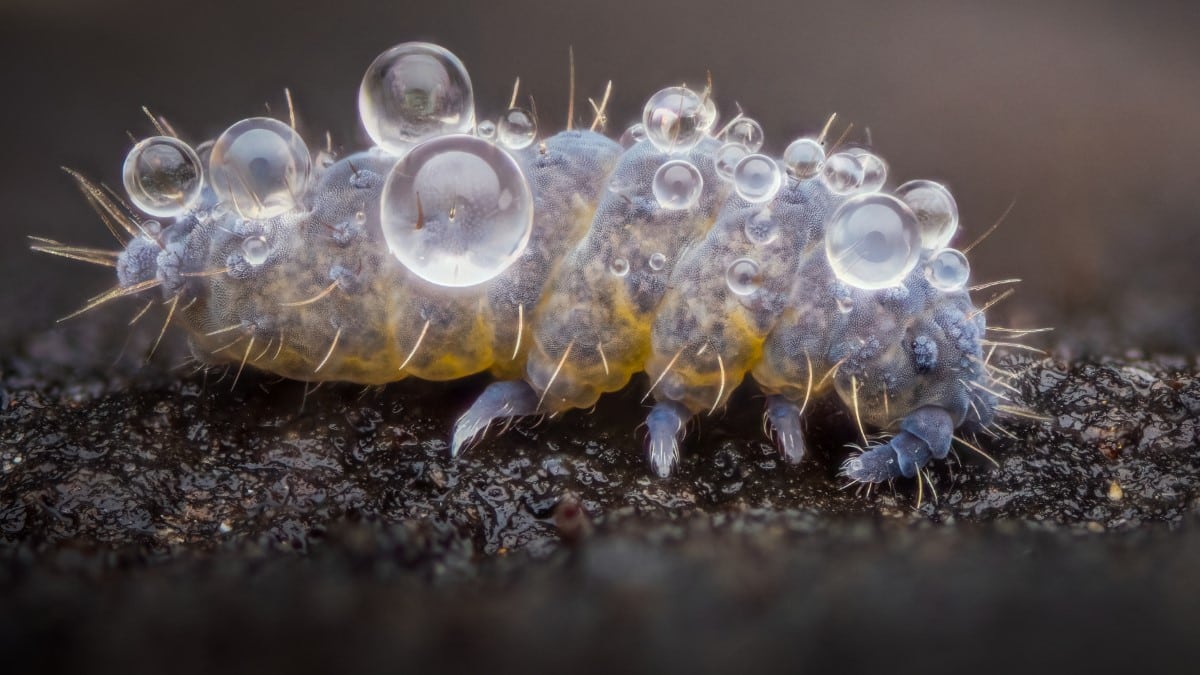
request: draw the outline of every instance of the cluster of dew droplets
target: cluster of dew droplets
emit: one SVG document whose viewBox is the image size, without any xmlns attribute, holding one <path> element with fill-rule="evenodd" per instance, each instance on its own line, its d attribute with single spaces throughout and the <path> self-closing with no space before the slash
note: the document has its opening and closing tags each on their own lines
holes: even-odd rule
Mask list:
<svg viewBox="0 0 1200 675">
<path fill-rule="evenodd" d="M 359 112 L 364 128 L 381 149 L 400 158 L 385 178 L 380 207 L 382 233 L 390 251 L 411 273 L 437 286 L 460 287 L 479 285 L 503 273 L 520 257 L 532 234 L 533 202 L 530 187 L 520 167 L 508 150 L 519 150 L 533 143 L 538 132 L 533 114 L 512 106 L 495 122 L 486 119 L 476 124 L 473 89 L 466 68 L 456 56 L 440 46 L 414 41 L 390 48 L 374 60 L 365 73 L 359 92 Z"/>
<path fill-rule="evenodd" d="M 638 143 L 643 136 L 661 152 L 671 155 L 680 155 L 693 149 L 706 137 L 716 123 L 717 114 L 715 105 L 707 94 L 698 93 L 684 86 L 663 88 L 649 99 L 643 109 L 642 123 L 628 129 L 621 139 L 623 143 Z M 665 162 L 657 171 L 652 181 L 652 191 L 662 208 L 676 210 L 690 208 L 696 204 L 703 190 L 703 177 L 699 169 L 686 159 L 678 157 Z"/>
<path fill-rule="evenodd" d="M 931 252 L 925 270 L 926 278 L 933 287 L 945 291 L 955 291 L 965 286 L 970 270 L 966 256 L 961 252 L 951 248 L 946 248 L 958 228 L 959 220 L 957 204 L 951 193 L 941 184 L 926 180 L 915 180 L 900 185 L 896 190 L 896 195 L 912 209 L 916 217 L 921 245 L 925 250 Z"/>
<path fill-rule="evenodd" d="M 893 195 L 877 191 L 882 187 L 864 186 L 837 209 L 829 221 L 825 237 L 827 260 L 838 278 L 849 286 L 870 290 L 899 285 L 925 256 L 925 278 L 933 288 L 948 292 L 963 288 L 969 275 L 969 265 L 963 253 L 946 247 L 958 227 L 957 207 L 949 191 L 938 183 L 921 180 L 906 183 L 898 187 Z M 881 184 L 886 178 L 886 164 L 873 155 L 864 151 L 853 157 L 873 172 L 883 172 L 884 179 L 872 178 Z"/>
</svg>

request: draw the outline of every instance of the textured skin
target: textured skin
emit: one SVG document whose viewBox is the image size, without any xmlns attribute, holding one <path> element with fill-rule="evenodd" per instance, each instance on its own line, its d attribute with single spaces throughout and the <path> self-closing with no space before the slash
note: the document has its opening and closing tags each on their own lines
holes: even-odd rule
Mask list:
<svg viewBox="0 0 1200 675">
<path fill-rule="evenodd" d="M 379 195 L 394 158 L 372 149 L 322 167 L 300 210 L 265 221 L 244 221 L 206 195 L 203 205 L 164 230 L 159 242 L 136 238 L 119 259 L 118 276 L 125 287 L 156 277 L 191 335 L 192 350 L 203 362 L 244 364 L 298 379 L 385 383 L 409 376 L 442 381 L 489 370 L 508 383 L 490 388 L 459 422 L 451 449 L 456 454 L 496 420 L 592 406 L 603 393 L 622 389 L 637 372 L 647 372 L 657 404 L 648 421 L 651 464 L 657 474 L 668 475 L 678 461 L 680 440 L 692 415 L 719 410 L 748 373 L 768 395 L 766 417 L 786 458 L 798 462 L 806 451 L 799 418 L 809 398 L 832 386 L 866 426 L 902 431 L 844 466 L 849 478 L 874 482 L 912 475 L 932 459 L 945 457 L 954 428 L 990 424 L 995 403 L 981 349 L 985 320 L 965 291 L 945 292 L 930 287 L 919 264 L 899 287 L 874 291 L 852 288 L 838 281 L 826 259 L 823 238 L 828 217 L 846 197 L 833 194 L 820 178 L 787 181 L 771 203 L 747 204 L 713 171 L 712 154 L 720 143 L 710 137 L 685 155 L 705 178 L 701 200 L 690 210 L 666 210 L 650 190 L 655 169 L 670 158 L 646 141 L 625 149 L 599 134 L 567 130 L 516 153 L 536 204 L 533 231 L 526 253 L 498 277 L 472 288 L 444 288 L 418 279 L 387 251 L 379 225 Z M 726 269 L 743 256 L 759 262 L 758 291 L 737 295 L 726 284 Z M 265 263 L 253 267 L 242 258 L 242 240 L 263 235 L 273 250 Z M 628 274 L 613 274 L 616 260 L 628 261 Z M 666 259 L 657 270 L 648 261 L 658 252 Z"/>
</svg>

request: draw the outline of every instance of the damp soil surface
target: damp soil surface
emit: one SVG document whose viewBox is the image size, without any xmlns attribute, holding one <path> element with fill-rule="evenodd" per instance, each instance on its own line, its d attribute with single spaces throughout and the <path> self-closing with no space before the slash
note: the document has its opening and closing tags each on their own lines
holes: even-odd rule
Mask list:
<svg viewBox="0 0 1200 675">
<path fill-rule="evenodd" d="M 616 671 L 620 663 L 647 671 L 735 672 L 770 665 L 946 671 L 1095 666 L 1100 670 L 1160 670 L 1196 662 L 1195 627 L 1200 619 L 1200 380 L 1195 359 L 1126 355 L 1121 358 L 1010 357 L 1000 362 L 1017 375 L 1005 393 L 1034 416 L 1008 418 L 997 437 L 981 436 L 932 469 L 921 490 L 912 480 L 868 492 L 839 480 L 838 469 L 858 429 L 835 401 L 816 401 L 809 416 L 810 456 L 801 467 L 786 465 L 761 433 L 761 399 L 748 389 L 691 435 L 679 475 L 666 481 L 649 478 L 635 428 L 647 411 L 639 400 L 644 382 L 604 399 L 596 409 L 490 436 L 457 461 L 448 458 L 446 438 L 456 416 L 487 381 L 405 382 L 379 390 L 328 384 L 315 390 L 255 373 L 230 373 L 89 365 L 107 325 L 40 335 L 0 365 L 0 655 L 23 669 L 140 672 L 428 670 Z"/>
</svg>

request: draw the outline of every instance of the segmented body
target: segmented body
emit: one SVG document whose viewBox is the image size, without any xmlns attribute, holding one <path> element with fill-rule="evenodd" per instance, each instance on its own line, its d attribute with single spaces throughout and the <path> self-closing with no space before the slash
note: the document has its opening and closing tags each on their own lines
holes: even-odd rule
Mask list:
<svg viewBox="0 0 1200 675">
<path fill-rule="evenodd" d="M 946 456 L 954 429 L 990 425 L 998 401 L 983 352 L 984 316 L 963 289 L 946 290 L 931 284 L 926 268 L 931 250 L 898 283 L 873 291 L 844 284 L 830 264 L 824 240 L 833 214 L 856 193 L 839 194 L 822 176 L 786 177 L 774 196 L 761 204 L 747 201 L 715 170 L 714 157 L 724 144 L 710 133 L 685 152 L 670 151 L 643 140 L 624 147 L 599 133 L 569 129 L 520 149 L 493 148 L 514 157 L 532 194 L 533 213 L 528 242 L 512 264 L 482 283 L 461 287 L 440 285 L 420 277 L 389 252 L 381 226 L 381 192 L 400 158 L 378 148 L 317 164 L 314 179 L 291 210 L 268 217 L 250 219 L 207 187 L 198 201 L 162 230 L 139 229 L 116 263 L 120 286 L 131 292 L 158 285 L 174 317 L 186 327 L 195 358 L 207 363 L 229 363 L 300 379 L 382 384 L 410 376 L 443 381 L 490 370 L 498 379 L 459 420 L 451 446 L 455 455 L 496 420 L 584 408 L 646 371 L 656 405 L 648 417 L 650 463 L 660 476 L 674 469 L 688 419 L 721 409 L 748 374 L 767 395 L 766 417 L 786 458 L 797 462 L 806 454 L 800 420 L 808 400 L 831 387 L 865 426 L 897 433 L 847 462 L 843 471 L 854 480 L 876 482 L 914 474 L 931 459 Z M 661 166 L 681 157 L 697 169 L 704 185 L 697 201 L 686 208 L 666 208 L 651 186 Z M 118 207 L 99 193 L 90 197 L 111 212 Z M 251 239 L 264 244 L 265 259 L 246 245 Z"/>
</svg>

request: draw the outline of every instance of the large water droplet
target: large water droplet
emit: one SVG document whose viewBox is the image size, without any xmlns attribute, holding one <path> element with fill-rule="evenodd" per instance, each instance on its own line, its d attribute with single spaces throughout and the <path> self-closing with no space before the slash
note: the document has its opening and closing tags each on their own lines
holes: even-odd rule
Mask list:
<svg viewBox="0 0 1200 675">
<path fill-rule="evenodd" d="M 190 146 L 173 137 L 155 136 L 144 140 L 136 144 L 126 157 L 123 168 L 123 179 L 126 190 L 135 206 L 147 214 L 165 217 L 173 217 L 183 213 L 195 203 L 202 189 L 202 166 L 199 158 Z"/>
<path fill-rule="evenodd" d="M 933 287 L 945 291 L 953 291 L 961 289 L 967 282 L 970 270 L 968 261 L 965 255 L 956 249 L 946 248 L 938 251 L 931 256 L 927 264 L 925 271 L 926 278 Z"/>
<path fill-rule="evenodd" d="M 816 140 L 808 138 L 800 138 L 790 144 L 785 150 L 783 157 L 783 161 L 790 175 L 799 180 L 803 180 L 814 177 L 820 173 L 825 161 L 825 150 Z"/>
<path fill-rule="evenodd" d="M 652 190 L 658 202 L 663 208 L 676 210 L 689 208 L 696 204 L 703 189 L 703 178 L 697 167 L 685 160 L 670 160 L 659 167 L 653 178 Z"/>
<path fill-rule="evenodd" d="M 213 189 L 221 200 L 229 203 L 244 218 L 269 218 L 294 209 L 306 190 L 311 172 L 311 156 L 305 143 L 290 126 L 272 118 L 258 117 L 241 120 L 230 127 L 215 141 L 210 155 L 209 176 Z"/>
<path fill-rule="evenodd" d="M 474 108 L 473 91 L 469 76 L 461 61 L 451 52 L 435 44 L 419 42 L 409 42 L 394 47 L 379 55 L 367 69 L 359 89 L 359 115 L 367 132 L 375 143 L 392 154 L 402 155 L 419 142 L 438 135 L 469 133 L 474 125 Z"/>
<path fill-rule="evenodd" d="M 897 197 L 907 204 L 917 217 L 921 239 L 921 246 L 929 251 L 945 247 L 956 232 L 958 225 L 958 208 L 955 200 L 949 191 L 941 184 L 926 180 L 913 180 L 900 185 L 895 191 Z"/>
<path fill-rule="evenodd" d="M 715 118 L 706 107 L 705 99 L 687 87 L 670 87 L 659 91 L 648 100 L 643 111 L 643 124 L 647 137 L 661 152 L 685 152 L 696 146 L 709 130 Z"/>
<path fill-rule="evenodd" d="M 776 161 L 769 157 L 759 154 L 752 154 L 743 158 L 737 165 L 734 172 L 734 186 L 737 193 L 743 200 L 752 203 L 764 203 L 774 198 L 782 185 L 782 173 Z"/>
<path fill-rule="evenodd" d="M 390 250 L 411 272 L 432 283 L 443 286 L 459 287 L 476 285 L 498 276 L 522 255 L 532 231 L 533 203 L 528 183 L 514 159 L 502 149 L 475 136 L 451 135 L 433 138 L 414 147 L 388 174 L 381 201 L 382 230 Z"/>
<path fill-rule="evenodd" d="M 848 194 L 855 191 L 862 185 L 864 174 L 864 169 L 859 159 L 846 152 L 840 152 L 826 157 L 822 171 L 822 175 L 828 188 L 836 194 Z"/>
<path fill-rule="evenodd" d="M 758 263 L 750 258 L 739 258 L 730 264 L 726 272 L 726 282 L 729 289 L 734 293 L 741 296 L 746 296 L 752 294 L 761 287 L 762 280 Z"/>
<path fill-rule="evenodd" d="M 897 285 L 916 265 L 920 256 L 920 241 L 916 217 L 904 203 L 892 196 L 880 193 L 867 193 L 850 198 L 834 213 L 827 227 L 825 239 L 827 259 L 838 278 L 849 285 L 865 289 L 878 289 Z"/>
<path fill-rule="evenodd" d="M 500 118 L 497 128 L 497 140 L 510 149 L 517 150 L 527 147 L 535 140 L 537 129 L 536 122 L 530 113 L 520 108 L 511 108 Z"/>
</svg>

